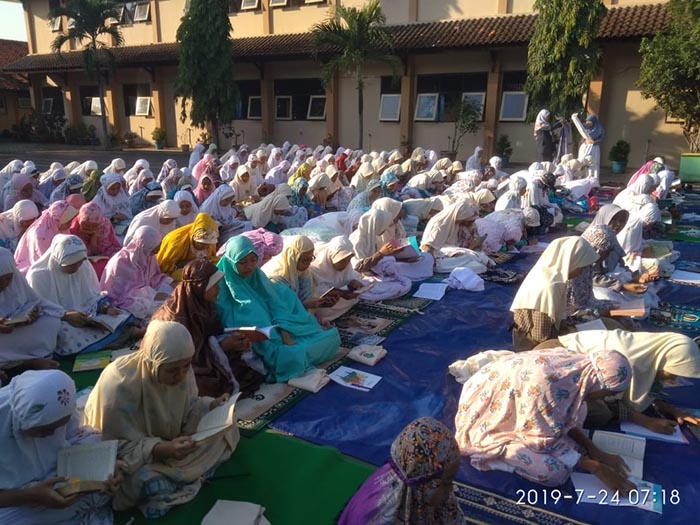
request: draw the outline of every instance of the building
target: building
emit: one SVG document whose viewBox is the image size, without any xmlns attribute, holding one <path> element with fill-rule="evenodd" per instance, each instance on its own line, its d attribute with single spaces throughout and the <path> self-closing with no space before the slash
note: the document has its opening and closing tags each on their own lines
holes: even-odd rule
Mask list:
<svg viewBox="0 0 700 525">
<path fill-rule="evenodd" d="M 16 74 L 2 72 L 3 67 L 18 60 L 27 55 L 28 47 L 26 43 L 17 41 L 0 39 L 0 138 L 8 136 L 13 126 L 17 124 L 24 115 L 30 114 L 32 108 L 29 93 L 29 84 L 24 78 Z"/>
<path fill-rule="evenodd" d="M 399 81 L 393 81 L 389 67 L 369 67 L 365 81 L 365 149 L 423 146 L 439 150 L 447 150 L 453 124 L 445 120 L 446 106 L 464 95 L 484 102 L 483 123 L 478 134 L 465 137 L 458 156 L 466 158 L 476 145 L 484 145 L 490 154 L 499 135 L 507 134 L 513 146 L 512 162 L 530 162 L 534 152 L 532 124 L 525 122 L 527 99 L 523 91 L 526 74 L 527 45 L 536 19 L 530 0 L 382 0 L 383 9 L 395 35 L 396 48 L 404 66 Z M 262 141 L 316 144 L 326 139 L 352 148 L 357 141 L 356 88 L 350 75 L 336 78 L 328 90 L 321 84 L 319 62 L 310 59 L 309 28 L 329 15 L 334 4 L 361 6 L 364 0 L 230 0 L 230 19 L 234 29 L 236 77 L 241 96 L 233 129 L 237 136 L 218 137 L 220 148 L 234 141 L 255 145 Z M 180 107 L 173 101 L 178 52 L 174 37 L 188 0 L 154 0 L 123 3 L 119 21 L 127 45 L 115 50 L 117 70 L 109 79 L 106 99 L 109 121 L 119 132 L 132 131 L 150 142 L 152 130 L 157 126 L 167 130 L 167 146 L 196 143 L 201 131 L 179 121 Z M 663 2 L 641 3 L 634 0 L 606 0 L 610 10 L 598 34 L 604 52 L 600 74 L 590 87 L 586 102 L 589 110 L 599 115 L 608 133 L 602 148 L 603 163 L 612 144 L 621 138 L 632 143 L 631 165 L 640 165 L 648 156 L 665 155 L 673 166 L 686 147 L 679 124 L 675 124 L 635 87 L 641 60 L 638 51 L 640 39 L 661 29 L 669 18 Z M 96 82 L 84 73 L 80 53 L 69 49 L 59 55 L 49 52 L 54 34 L 67 26 L 68 20 L 49 21 L 49 10 L 61 0 L 24 0 L 30 54 L 5 69 L 10 72 L 28 75 L 34 107 L 40 107 L 50 98 L 53 111 L 64 111 L 70 123 L 99 124 Z"/>
</svg>

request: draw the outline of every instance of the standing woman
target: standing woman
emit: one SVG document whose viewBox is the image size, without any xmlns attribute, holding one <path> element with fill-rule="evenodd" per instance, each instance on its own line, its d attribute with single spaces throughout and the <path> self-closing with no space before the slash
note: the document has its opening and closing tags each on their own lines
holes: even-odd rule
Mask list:
<svg viewBox="0 0 700 525">
<path fill-rule="evenodd" d="M 591 114 L 587 116 L 585 123 L 582 123 L 577 113 L 573 113 L 571 118 L 582 139 L 584 140 L 579 149 L 578 159 L 581 163 L 586 157 L 590 156 L 591 160 L 590 171 L 589 175 L 598 183 L 600 170 L 600 145 L 605 137 L 605 131 L 597 116 Z"/>
<path fill-rule="evenodd" d="M 546 340 L 554 338 L 567 331 L 561 322 L 567 318 L 567 283 L 581 274 L 585 268 L 594 264 L 599 258 L 599 254 L 586 240 L 579 237 L 564 237 L 552 241 L 522 283 L 510 308 L 514 315 L 512 334 L 515 352 L 529 350 Z"/>
<path fill-rule="evenodd" d="M 534 129 L 534 133 L 536 148 L 536 156 L 535 160 L 538 162 L 552 162 L 555 154 L 555 146 L 552 132 L 562 126 L 562 120 L 553 125 L 550 122 L 550 111 L 546 109 L 542 109 L 537 115 Z"/>
</svg>

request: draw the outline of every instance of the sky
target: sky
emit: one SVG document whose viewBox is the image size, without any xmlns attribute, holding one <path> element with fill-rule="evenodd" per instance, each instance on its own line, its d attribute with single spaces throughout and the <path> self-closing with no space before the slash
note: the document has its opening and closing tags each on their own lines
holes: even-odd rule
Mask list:
<svg viewBox="0 0 700 525">
<path fill-rule="evenodd" d="M 3 39 L 27 41 L 26 29 L 23 10 L 21 2 L 10 2 L 0 0 L 0 38 Z"/>
</svg>

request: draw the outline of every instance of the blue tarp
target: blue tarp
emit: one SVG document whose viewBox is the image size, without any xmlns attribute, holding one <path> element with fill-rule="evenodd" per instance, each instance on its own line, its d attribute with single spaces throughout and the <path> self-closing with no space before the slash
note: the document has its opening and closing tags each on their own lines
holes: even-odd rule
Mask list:
<svg viewBox="0 0 700 525">
<path fill-rule="evenodd" d="M 419 416 L 433 416 L 454 430 L 454 422 L 461 386 L 447 372 L 448 365 L 484 349 L 512 349 L 509 327 L 513 319 L 508 309 L 519 285 L 487 283 L 484 292 L 448 291 L 444 299 L 429 306 L 423 315 L 416 315 L 390 335 L 383 344 L 388 351 L 387 357 L 373 368 L 355 362 L 352 367 L 382 376 L 378 385 L 367 394 L 331 383 L 317 394 L 306 398 L 276 421 L 272 427 L 314 443 L 333 446 L 348 455 L 379 465 L 387 459 L 391 442 L 406 424 Z M 686 431 L 691 444 L 684 446 L 647 441 L 644 479 L 663 485 L 667 497 L 662 516 L 630 507 L 616 508 L 564 501 L 556 505 L 537 505 L 585 522 L 605 524 L 634 519 L 640 525 L 688 525 L 700 514 L 700 484 L 697 480 L 697 471 L 700 467 L 700 444 Z M 517 499 L 519 489 L 535 489 L 542 503 L 544 488 L 512 474 L 475 471 L 464 458 L 456 480 Z M 678 304 L 700 304 L 700 289 L 666 282 L 661 299 Z M 696 387 L 671 388 L 672 400 L 684 405 L 700 408 Z M 527 256 L 503 265 L 503 269 L 526 271 L 534 264 L 536 256 Z M 700 244 L 675 243 L 687 260 L 700 260 Z M 680 505 L 670 503 L 670 491 L 674 489 L 680 492 Z M 660 327 L 645 324 L 644 329 L 660 331 Z M 574 494 L 570 481 L 562 490 Z"/>
</svg>

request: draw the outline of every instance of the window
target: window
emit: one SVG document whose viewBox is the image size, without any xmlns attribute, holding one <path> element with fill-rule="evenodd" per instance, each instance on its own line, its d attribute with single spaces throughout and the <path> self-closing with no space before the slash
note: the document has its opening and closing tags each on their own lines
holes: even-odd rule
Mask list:
<svg viewBox="0 0 700 525">
<path fill-rule="evenodd" d="M 470 101 L 475 107 L 480 109 L 480 116 L 479 120 L 483 121 L 484 116 L 485 98 L 486 93 L 482 92 L 468 92 L 462 93 L 462 102 Z"/>
<path fill-rule="evenodd" d="M 82 106 L 82 115 L 85 116 L 95 115 L 92 111 L 93 107 L 93 99 L 97 99 L 97 104 L 96 108 L 98 112 L 100 111 L 99 102 L 99 96 L 98 87 L 95 85 L 83 85 L 79 87 L 80 98 Z"/>
<path fill-rule="evenodd" d="M 31 99 L 28 97 L 22 97 L 18 98 L 18 107 L 21 109 L 30 109 L 32 108 Z"/>
<path fill-rule="evenodd" d="M 439 94 L 435 93 L 429 94 L 419 94 L 417 97 L 416 107 L 414 120 L 419 121 L 435 121 L 437 118 L 438 102 Z"/>
<path fill-rule="evenodd" d="M 275 96 L 275 120 L 292 120 L 292 96 Z"/>
<path fill-rule="evenodd" d="M 137 4 L 134 10 L 134 16 L 133 18 L 134 22 L 144 22 L 148 21 L 150 12 L 150 3 L 144 3 L 140 4 Z"/>
<path fill-rule="evenodd" d="M 136 102 L 135 116 L 149 116 L 151 112 L 151 96 L 147 97 L 137 97 Z"/>
<path fill-rule="evenodd" d="M 0 114 L 7 114 L 7 105 L 5 97 L 1 96 L 0 97 Z"/>
<path fill-rule="evenodd" d="M 150 110 L 150 98 L 152 94 L 150 84 L 146 83 L 139 84 L 123 84 L 123 94 L 125 115 L 128 116 L 140 115 L 137 112 L 139 98 L 149 98 L 149 105 L 145 106 Z M 145 116 L 150 115 L 147 112 Z"/>
<path fill-rule="evenodd" d="M 504 91 L 502 95 L 500 118 L 501 121 L 511 121 L 524 122 L 526 118 L 528 100 L 528 96 L 525 92 L 519 91 Z"/>
<path fill-rule="evenodd" d="M 61 31 L 62 27 L 62 17 L 58 16 L 59 17 L 51 18 L 49 24 L 50 24 L 50 28 L 52 32 L 56 32 Z"/>
<path fill-rule="evenodd" d="M 53 106 L 53 102 L 54 102 L 53 98 L 44 98 L 42 101 L 42 114 L 46 115 L 47 114 L 51 114 L 52 112 Z"/>
<path fill-rule="evenodd" d="M 130 25 L 139 22 L 147 22 L 150 17 L 150 3 L 146 2 L 126 2 L 117 8 L 120 14 L 119 22 L 126 25 Z"/>
<path fill-rule="evenodd" d="M 235 82 L 238 89 L 238 98 L 236 102 L 235 113 L 235 119 L 238 120 L 253 118 L 257 119 L 261 118 L 260 84 L 260 80 L 239 80 Z M 249 100 L 252 97 L 257 97 L 257 101 L 253 103 L 253 110 L 252 117 L 249 116 L 250 103 Z"/>
<path fill-rule="evenodd" d="M 485 93 L 489 74 L 485 72 L 475 72 L 471 73 L 460 73 L 425 75 L 418 75 L 416 85 L 418 93 L 438 93 L 436 121 L 445 122 L 454 121 L 456 112 L 463 99 L 463 93 Z"/>
<path fill-rule="evenodd" d="M 325 90 L 319 78 L 312 78 L 308 79 L 280 79 L 274 81 L 274 92 L 276 99 L 280 97 L 287 97 L 291 98 L 291 120 L 309 120 L 309 106 L 311 102 L 311 97 L 316 96 L 325 96 Z M 276 102 L 276 109 L 275 114 L 280 116 L 279 107 Z M 310 120 L 321 120 L 318 117 Z M 314 102 L 317 104 L 320 108 L 320 102 Z"/>
<path fill-rule="evenodd" d="M 261 104 L 261 96 L 250 96 L 248 99 L 248 105 L 247 118 L 256 120 L 262 118 Z"/>
<path fill-rule="evenodd" d="M 307 120 L 326 120 L 326 95 L 314 95 L 310 97 L 307 114 Z"/>
<path fill-rule="evenodd" d="M 322 3 L 326 0 L 304 0 L 305 2 L 305 4 L 315 4 Z"/>
<path fill-rule="evenodd" d="M 379 121 L 398 122 L 400 119 L 400 114 L 401 94 L 382 94 L 381 98 L 379 116 Z"/>
<path fill-rule="evenodd" d="M 287 6 L 288 2 L 288 0 L 270 0 L 269 6 L 272 7 L 283 7 Z"/>
<path fill-rule="evenodd" d="M 258 0 L 242 0 L 240 10 L 253 10 L 258 8 Z"/>
<path fill-rule="evenodd" d="M 92 97 L 91 99 L 90 114 L 94 116 L 101 116 L 102 114 L 102 108 L 101 104 L 100 99 L 99 97 Z"/>
</svg>

